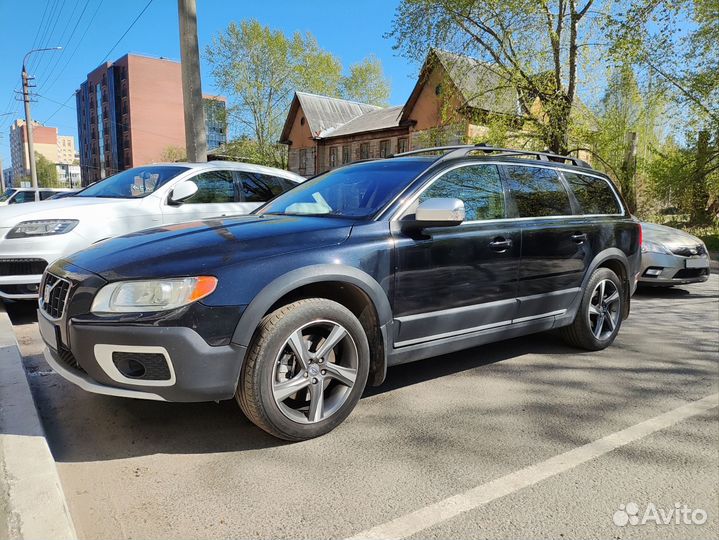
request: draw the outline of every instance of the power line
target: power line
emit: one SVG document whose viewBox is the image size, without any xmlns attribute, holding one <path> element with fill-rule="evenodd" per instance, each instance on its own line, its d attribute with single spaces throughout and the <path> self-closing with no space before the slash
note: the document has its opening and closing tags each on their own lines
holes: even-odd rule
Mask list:
<svg viewBox="0 0 719 540">
<path fill-rule="evenodd" d="M 85 5 L 79 17 L 75 19 L 75 24 L 70 35 L 63 45 L 63 41 L 66 33 L 72 21 L 75 17 L 80 0 L 76 0 L 67 22 L 57 41 L 58 44 L 63 46 L 63 49 L 58 54 L 53 57 L 42 75 L 37 75 L 37 80 L 42 80 L 41 89 L 46 86 L 48 81 L 55 71 L 73 35 L 79 24 L 80 19 L 82 16 L 90 1 L 86 0 Z"/>
<path fill-rule="evenodd" d="M 145 12 L 147 10 L 154 0 L 149 0 L 145 6 L 122 35 L 107 53 L 103 59 L 100 63 L 101 64 L 107 59 L 117 46 L 128 33 L 139 19 Z"/>
<path fill-rule="evenodd" d="M 104 58 L 98 63 L 101 64 L 106 61 L 109 56 L 134 26 L 140 18 L 150 6 L 154 0 L 149 0 L 142 10 L 139 13 L 120 37 L 114 44 L 106 54 Z M 70 100 L 75 94 L 74 92 L 45 120 L 46 123 L 56 115 L 63 107 L 67 107 L 67 104 Z"/>
<path fill-rule="evenodd" d="M 80 46 L 92 25 L 100 8 L 102 5 L 104 0 L 100 0 L 96 8 L 87 24 L 85 25 L 85 29 L 83 33 L 77 42 L 71 54 L 67 59 L 61 69 L 50 84 L 48 89 L 52 87 L 56 82 L 75 56 Z"/>
</svg>

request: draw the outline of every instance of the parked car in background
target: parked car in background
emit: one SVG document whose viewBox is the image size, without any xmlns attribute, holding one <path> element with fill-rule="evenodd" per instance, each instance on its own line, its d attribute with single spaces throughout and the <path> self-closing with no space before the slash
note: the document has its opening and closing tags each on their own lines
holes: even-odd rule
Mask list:
<svg viewBox="0 0 719 540">
<path fill-rule="evenodd" d="M 71 190 L 73 191 L 61 192 L 57 193 L 48 198 L 47 200 L 54 200 L 73 196 L 79 191 L 77 190 Z"/>
<path fill-rule="evenodd" d="M 0 197 L 0 207 L 9 205 L 42 201 L 47 200 L 61 194 L 72 194 L 78 190 L 62 188 L 8 188 Z"/>
<path fill-rule="evenodd" d="M 641 226 L 630 215 L 611 181 L 576 158 L 472 146 L 436 149 L 340 167 L 312 179 L 277 198 L 249 216 L 218 218 L 156 228 L 109 240 L 54 263 L 44 274 L 38 319 L 48 362 L 59 375 L 89 391 L 118 396 L 173 401 L 211 401 L 236 397 L 246 415 L 265 431 L 289 441 L 321 436 L 341 423 L 357 404 L 367 382 L 375 386 L 384 380 L 387 367 L 530 333 L 559 328 L 570 345 L 595 351 L 611 345 L 628 313 L 640 265 Z"/>
<path fill-rule="evenodd" d="M 187 163 L 155 164 L 127 170 L 89 186 L 72 197 L 0 208 L 0 297 L 12 299 L 36 299 L 42 274 L 48 264 L 62 257 L 111 237 L 151 227 L 201 219 L 247 213 L 305 180 L 287 171 L 249 164 L 213 161 L 208 163 Z"/>
<path fill-rule="evenodd" d="M 643 222 L 642 262 L 641 273 L 639 279 L 641 285 L 665 287 L 702 282 L 707 281 L 710 273 L 710 260 L 706 246 L 700 239 L 686 232 L 666 226 Z"/>
</svg>

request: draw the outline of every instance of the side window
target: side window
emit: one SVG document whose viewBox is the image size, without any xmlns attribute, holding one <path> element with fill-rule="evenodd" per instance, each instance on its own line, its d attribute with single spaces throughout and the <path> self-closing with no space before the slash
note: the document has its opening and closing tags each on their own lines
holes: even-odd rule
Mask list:
<svg viewBox="0 0 719 540">
<path fill-rule="evenodd" d="M 47 190 L 43 190 L 39 192 L 40 200 L 45 200 L 51 197 L 56 194 L 56 192 Z"/>
<path fill-rule="evenodd" d="M 572 215 L 572 210 L 568 195 L 556 171 L 546 168 L 523 166 L 511 166 L 505 166 L 508 179 L 508 185 L 516 204 L 520 217 L 534 217 Z"/>
<path fill-rule="evenodd" d="M 330 168 L 335 168 L 337 165 L 337 159 L 338 147 L 334 146 L 336 147 L 330 147 L 329 152 L 329 164 Z"/>
<path fill-rule="evenodd" d="M 294 187 L 297 184 L 287 179 L 261 174 L 239 173 L 242 183 L 242 191 L 245 202 L 266 202 Z"/>
<path fill-rule="evenodd" d="M 351 150 L 349 145 L 346 145 L 342 147 L 342 164 L 346 164 L 350 162 L 350 158 Z"/>
<path fill-rule="evenodd" d="M 222 203 L 237 202 L 235 186 L 232 175 L 230 171 L 212 171 L 199 174 L 191 179 L 198 185 L 198 191 L 191 197 L 183 202 L 185 204 Z"/>
<path fill-rule="evenodd" d="M 578 174 L 570 172 L 563 172 L 564 176 L 571 188 L 575 196 L 581 206 L 583 214 L 617 214 L 621 213 L 621 208 L 614 193 L 609 184 L 606 180 L 600 178 Z"/>
<path fill-rule="evenodd" d="M 501 219 L 505 217 L 504 200 L 502 184 L 497 166 L 493 165 L 470 165 L 451 170 L 438 179 L 426 190 L 419 196 L 419 202 L 432 198 L 457 198 L 464 201 L 467 221 Z"/>
<path fill-rule="evenodd" d="M 10 204 L 17 204 L 31 202 L 35 202 L 35 195 L 34 191 L 19 191 L 15 196 L 10 202 Z"/>
<path fill-rule="evenodd" d="M 361 143 L 360 146 L 360 159 L 364 160 L 369 158 L 369 143 Z"/>
</svg>

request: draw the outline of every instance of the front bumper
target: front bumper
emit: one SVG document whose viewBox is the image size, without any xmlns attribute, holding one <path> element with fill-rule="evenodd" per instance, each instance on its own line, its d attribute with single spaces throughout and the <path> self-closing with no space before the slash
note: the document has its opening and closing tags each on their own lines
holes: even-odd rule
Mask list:
<svg viewBox="0 0 719 540">
<path fill-rule="evenodd" d="M 87 324 L 67 323 L 67 332 L 61 332 L 60 325 L 38 310 L 39 329 L 47 346 L 45 353 L 48 362 L 62 377 L 88 391 L 106 395 L 178 402 L 217 401 L 230 398 L 234 395 L 246 349 L 237 345 L 211 346 L 195 331 L 186 327 L 152 327 Z M 147 379 L 128 376 L 116 359 L 121 357 L 114 353 L 129 355 L 143 363 L 143 358 L 153 358 L 153 362 L 164 357 L 168 369 L 159 370 L 167 376 Z"/>
<path fill-rule="evenodd" d="M 642 263 L 639 278 L 639 285 L 667 286 L 697 283 L 707 281 L 710 273 L 710 261 L 708 255 L 689 257 L 650 252 L 642 254 Z"/>
<path fill-rule="evenodd" d="M 90 243 L 74 230 L 66 234 L 28 238 L 7 239 L 6 234 L 11 229 L 3 228 L 0 232 L 0 267 L 6 261 L 22 259 L 33 259 L 45 261 L 48 266 L 58 259 L 87 247 Z M 0 298 L 16 300 L 38 299 L 38 287 L 41 281 L 42 273 L 32 272 L 28 273 L 0 275 Z"/>
</svg>

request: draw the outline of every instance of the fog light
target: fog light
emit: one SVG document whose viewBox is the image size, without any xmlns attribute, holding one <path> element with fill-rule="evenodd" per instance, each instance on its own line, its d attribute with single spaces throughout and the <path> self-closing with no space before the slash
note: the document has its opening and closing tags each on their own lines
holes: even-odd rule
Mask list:
<svg viewBox="0 0 719 540">
<path fill-rule="evenodd" d="M 37 292 L 39 289 L 39 284 L 29 284 L 28 286 L 28 290 L 31 292 Z"/>
<path fill-rule="evenodd" d="M 656 277 L 660 275 L 664 269 L 660 268 L 648 268 L 643 275 L 651 277 Z"/>
</svg>

